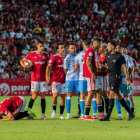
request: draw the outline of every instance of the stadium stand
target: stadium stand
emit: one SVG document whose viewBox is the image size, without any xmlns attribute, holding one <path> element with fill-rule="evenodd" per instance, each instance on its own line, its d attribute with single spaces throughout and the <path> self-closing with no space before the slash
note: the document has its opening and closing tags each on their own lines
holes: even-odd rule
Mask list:
<svg viewBox="0 0 140 140">
<path fill-rule="evenodd" d="M 82 44 L 82 40 L 88 37 L 92 40 L 96 37 L 102 38 L 103 42 L 107 42 L 108 40 L 113 39 L 117 41 L 117 43 L 126 44 L 134 59 L 136 59 L 139 64 L 140 62 L 140 0 L 100 0 L 0 0 L 0 78 L 30 78 L 30 72 L 24 71 L 26 70 L 20 67 L 19 61 L 30 52 L 35 51 L 36 49 L 36 39 L 40 37 L 45 41 L 44 45 L 45 51 L 52 55 L 55 53 L 54 49 L 57 42 L 63 42 L 67 50 L 67 45 L 71 42 L 75 43 L 77 48 L 77 52 L 79 52 Z"/>
</svg>

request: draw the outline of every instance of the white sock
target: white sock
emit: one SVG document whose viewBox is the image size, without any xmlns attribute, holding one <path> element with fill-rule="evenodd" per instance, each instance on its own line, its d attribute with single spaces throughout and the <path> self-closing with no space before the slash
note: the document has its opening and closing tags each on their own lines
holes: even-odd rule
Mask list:
<svg viewBox="0 0 140 140">
<path fill-rule="evenodd" d="M 67 115 L 70 115 L 70 113 L 67 113 Z"/>
</svg>

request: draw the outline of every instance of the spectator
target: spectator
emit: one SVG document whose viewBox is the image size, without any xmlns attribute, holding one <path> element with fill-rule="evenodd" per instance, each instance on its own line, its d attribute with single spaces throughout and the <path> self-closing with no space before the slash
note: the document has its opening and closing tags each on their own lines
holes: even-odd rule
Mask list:
<svg viewBox="0 0 140 140">
<path fill-rule="evenodd" d="M 94 2 L 93 3 L 93 11 L 95 17 L 98 13 L 98 5 L 96 1 Z"/>
<path fill-rule="evenodd" d="M 83 24 L 87 24 L 88 19 L 88 15 L 87 17 L 84 13 L 81 18 L 81 20 Z"/>
<path fill-rule="evenodd" d="M 117 37 L 118 35 L 120 40 L 123 34 L 120 32 L 120 29 L 118 29 L 116 35 Z"/>
<path fill-rule="evenodd" d="M 126 29 L 126 24 L 124 24 L 123 27 L 120 28 L 120 30 L 122 33 L 126 33 L 125 32 L 127 28 Z"/>
<path fill-rule="evenodd" d="M 25 49 L 22 50 L 22 54 L 25 56 L 30 52 L 27 50 L 27 46 L 26 45 Z"/>
<path fill-rule="evenodd" d="M 2 75 L 1 74 L 1 78 L 5 79 L 10 78 L 9 75 L 9 74 L 4 71 Z"/>
<path fill-rule="evenodd" d="M 4 72 L 4 67 L 0 65 L 0 74 L 3 74 Z"/>
<path fill-rule="evenodd" d="M 3 59 L 0 64 L 2 66 L 5 68 L 8 64 L 6 59 Z"/>
<path fill-rule="evenodd" d="M 134 46 L 132 42 L 130 42 L 128 46 L 128 50 L 131 51 L 132 51 L 132 50 Z"/>
<path fill-rule="evenodd" d="M 14 38 L 15 34 L 16 34 L 13 29 L 10 30 L 12 31 L 8 34 L 11 35 L 11 38 Z"/>
</svg>

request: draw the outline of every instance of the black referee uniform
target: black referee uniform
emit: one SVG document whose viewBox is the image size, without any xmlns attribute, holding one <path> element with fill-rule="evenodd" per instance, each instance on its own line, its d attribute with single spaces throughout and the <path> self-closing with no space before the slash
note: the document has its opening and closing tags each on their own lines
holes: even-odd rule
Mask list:
<svg viewBox="0 0 140 140">
<path fill-rule="evenodd" d="M 121 53 L 117 52 L 114 53 L 116 54 L 107 53 L 106 56 L 106 62 L 108 66 L 109 74 L 109 81 L 110 91 L 115 91 L 113 92 L 119 93 L 121 84 L 122 83 L 121 70 L 122 64 L 125 64 L 126 63 L 125 59 L 122 55 Z"/>
<path fill-rule="evenodd" d="M 119 91 L 120 91 L 120 87 L 122 82 L 121 72 L 122 64 L 125 64 L 126 63 L 125 59 L 122 55 L 121 53 L 117 52 L 116 52 L 113 54 L 111 54 L 110 52 L 106 54 L 106 62 L 108 66 L 109 74 L 109 81 L 110 91 L 114 91 L 116 93 L 120 94 Z M 110 116 L 114 106 L 114 98 L 112 99 L 110 99 L 108 112 L 106 116 L 103 118 L 99 120 L 101 121 L 110 121 Z M 127 105 L 127 104 L 123 98 L 120 100 L 119 101 L 121 104 L 129 114 L 130 116 L 129 115 L 129 120 L 132 120 L 134 118 L 134 114 L 131 111 Z"/>
</svg>

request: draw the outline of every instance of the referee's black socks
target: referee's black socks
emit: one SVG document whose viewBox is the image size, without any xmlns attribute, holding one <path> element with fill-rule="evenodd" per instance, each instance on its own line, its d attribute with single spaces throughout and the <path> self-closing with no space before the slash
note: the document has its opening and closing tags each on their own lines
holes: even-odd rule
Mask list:
<svg viewBox="0 0 140 140">
<path fill-rule="evenodd" d="M 133 114 L 129 108 L 125 100 L 123 98 L 119 101 L 121 104 L 130 115 L 132 116 Z"/>
<path fill-rule="evenodd" d="M 109 103 L 108 112 L 106 116 L 106 118 L 110 118 L 110 116 L 114 106 L 114 100 L 116 99 L 110 99 Z"/>
</svg>

